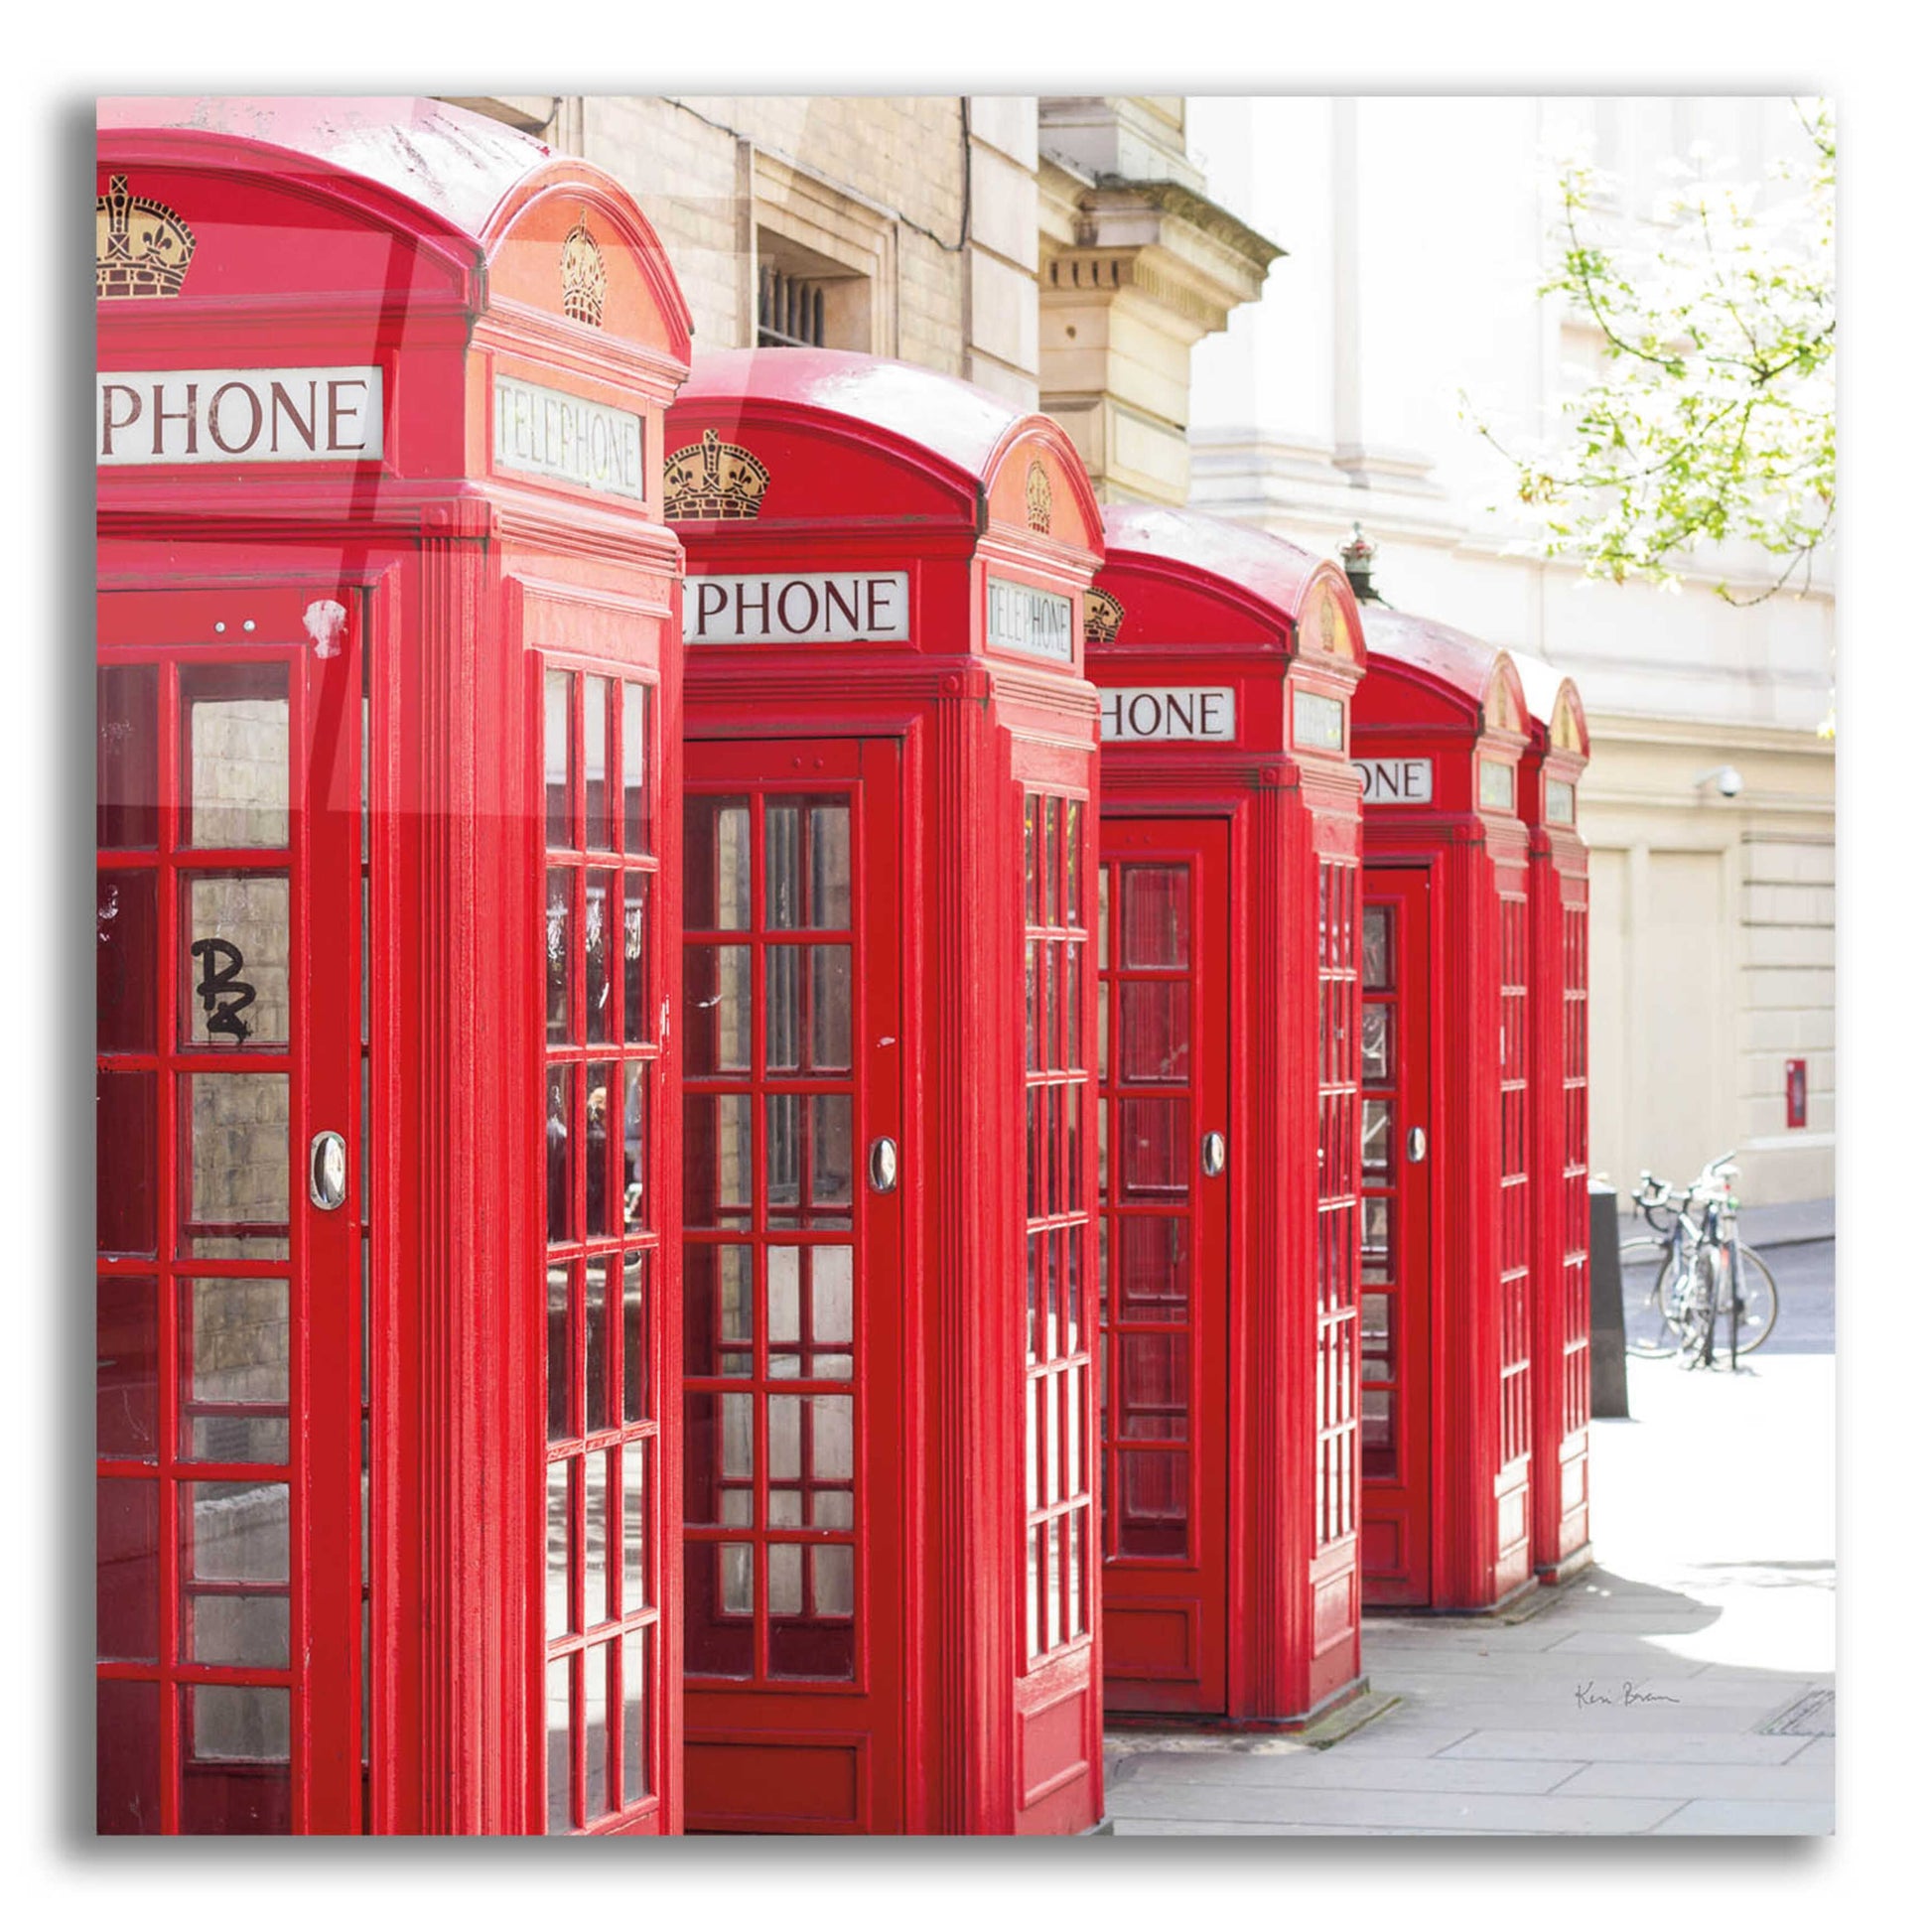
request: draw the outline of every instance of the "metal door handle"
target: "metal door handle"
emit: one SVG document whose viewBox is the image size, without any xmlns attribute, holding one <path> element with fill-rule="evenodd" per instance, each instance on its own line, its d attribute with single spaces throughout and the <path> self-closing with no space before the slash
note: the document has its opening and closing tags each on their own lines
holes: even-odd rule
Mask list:
<svg viewBox="0 0 1932 1932">
<path fill-rule="evenodd" d="M 326 1210 L 340 1209 L 346 1197 L 346 1151 L 345 1139 L 340 1133 L 325 1131 L 315 1135 L 311 1143 L 309 1188 L 311 1201 L 316 1207 Z"/>
<path fill-rule="evenodd" d="M 1210 1132 L 1203 1136 L 1201 1147 L 1201 1171 L 1206 1177 L 1216 1177 L 1223 1172 L 1226 1162 L 1226 1141 L 1219 1132 Z"/>
<path fill-rule="evenodd" d="M 1407 1159 L 1412 1164 L 1421 1162 L 1425 1157 L 1427 1149 L 1427 1138 L 1423 1127 L 1417 1126 L 1408 1130 Z"/>
<path fill-rule="evenodd" d="M 873 1190 L 880 1193 L 890 1193 L 896 1190 L 897 1178 L 897 1150 L 893 1138 L 881 1136 L 872 1143 L 869 1160 L 869 1181 Z"/>
</svg>

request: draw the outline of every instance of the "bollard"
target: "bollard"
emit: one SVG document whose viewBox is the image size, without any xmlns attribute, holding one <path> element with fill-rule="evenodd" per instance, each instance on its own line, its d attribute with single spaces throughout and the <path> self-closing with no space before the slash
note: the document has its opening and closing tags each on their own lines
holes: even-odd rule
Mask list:
<svg viewBox="0 0 1932 1932">
<path fill-rule="evenodd" d="M 1624 1311 L 1620 1258 L 1621 1230 L 1615 1188 L 1592 1181 L 1589 1186 L 1589 1227 L 1591 1326 L 1590 1408 L 1592 1417 L 1627 1418 L 1629 1413 L 1626 1378 Z"/>
</svg>

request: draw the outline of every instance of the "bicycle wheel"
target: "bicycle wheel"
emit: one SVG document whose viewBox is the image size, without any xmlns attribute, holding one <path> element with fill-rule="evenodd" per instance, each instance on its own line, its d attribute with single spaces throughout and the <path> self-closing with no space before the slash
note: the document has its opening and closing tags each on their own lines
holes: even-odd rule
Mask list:
<svg viewBox="0 0 1932 1932">
<path fill-rule="evenodd" d="M 1620 1274 L 1625 1285 L 1624 1302 L 1626 1312 L 1626 1353 L 1645 1359 L 1662 1359 L 1675 1355 L 1682 1341 L 1675 1322 L 1675 1298 L 1666 1292 L 1671 1285 L 1671 1252 L 1667 1240 L 1642 1237 L 1622 1243 L 1619 1250 Z M 1632 1311 L 1630 1287 L 1633 1282 L 1646 1285 L 1641 1307 Z"/>
<path fill-rule="evenodd" d="M 1720 1299 L 1719 1278 L 1722 1265 L 1718 1256 L 1709 1246 L 1700 1246 L 1694 1254 L 1688 1279 L 1683 1285 L 1676 1326 L 1679 1340 L 1678 1356 L 1683 1365 L 1691 1367 L 1709 1366 L 1713 1360 Z"/>
<path fill-rule="evenodd" d="M 1737 1293 L 1741 1304 L 1737 1312 L 1737 1353 L 1741 1356 L 1759 1347 L 1770 1333 L 1777 1317 L 1778 1304 L 1775 1281 L 1767 1265 L 1757 1252 L 1740 1244 Z M 1719 1342 L 1727 1349 L 1728 1341 L 1727 1323 L 1720 1321 Z"/>
</svg>

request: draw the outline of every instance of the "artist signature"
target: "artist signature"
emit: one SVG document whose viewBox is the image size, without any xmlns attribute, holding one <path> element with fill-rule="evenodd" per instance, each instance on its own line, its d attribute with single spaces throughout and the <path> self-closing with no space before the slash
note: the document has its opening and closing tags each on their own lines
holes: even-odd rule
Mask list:
<svg viewBox="0 0 1932 1932">
<path fill-rule="evenodd" d="M 1677 1704 L 1681 1701 L 1669 1694 L 1645 1691 L 1628 1679 L 1623 1682 L 1620 1696 L 1598 1691 L 1593 1680 L 1578 1686 L 1574 1694 L 1579 1709 L 1588 1706 L 1628 1706 L 1657 1702 Z"/>
</svg>

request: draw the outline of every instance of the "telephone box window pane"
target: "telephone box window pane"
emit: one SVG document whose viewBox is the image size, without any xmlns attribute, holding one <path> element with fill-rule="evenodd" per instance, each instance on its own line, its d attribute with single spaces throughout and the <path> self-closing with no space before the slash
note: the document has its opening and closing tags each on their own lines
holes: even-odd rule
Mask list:
<svg viewBox="0 0 1932 1932">
<path fill-rule="evenodd" d="M 96 1835 L 155 1834 L 161 1830 L 160 1749 L 160 1685 L 109 1679 L 96 1685 Z"/>
<path fill-rule="evenodd" d="M 1111 879 L 1113 867 L 1103 866 L 1099 874 L 1098 889 L 1097 926 L 1099 955 L 1098 962 L 1100 968 L 1107 969 L 1112 963 L 1110 954 L 1111 940 L 1110 915 Z"/>
<path fill-rule="evenodd" d="M 852 1102 L 850 1094 L 812 1095 L 810 1105 L 812 1148 L 811 1201 L 814 1208 L 850 1206 L 852 1195 Z M 849 1226 L 849 1216 L 831 1216 L 825 1225 Z"/>
<path fill-rule="evenodd" d="M 571 1092 L 574 1075 L 572 1068 L 560 1066 L 547 1069 L 547 1239 L 551 1244 L 570 1240 L 571 1168 L 574 1136 L 571 1121 Z"/>
<path fill-rule="evenodd" d="M 622 1511 L 621 1574 L 620 1614 L 628 1615 L 648 1606 L 645 1594 L 644 1544 L 648 1500 L 645 1491 L 646 1444 L 640 1439 L 623 1444 L 621 1453 L 622 1481 Z"/>
<path fill-rule="evenodd" d="M 1361 983 L 1367 989 L 1383 990 L 1391 987 L 1389 942 L 1392 911 L 1387 905 L 1369 905 L 1364 908 L 1362 920 Z"/>
<path fill-rule="evenodd" d="M 1081 887 L 1084 840 L 1083 806 L 1079 799 L 1068 799 L 1065 809 L 1065 922 L 1070 928 L 1081 925 Z"/>
<path fill-rule="evenodd" d="M 764 949 L 766 988 L 766 1051 L 765 1066 L 767 1071 L 796 1071 L 800 1064 L 799 1053 L 801 1018 L 801 951 L 796 946 L 776 945 Z"/>
<path fill-rule="evenodd" d="M 277 1592 L 240 1595 L 198 1593 L 193 1600 L 190 1624 L 190 1658 L 194 1663 L 232 1667 L 287 1668 L 289 1663 L 289 1605 L 287 1595 Z"/>
<path fill-rule="evenodd" d="M 570 1346 L 570 1266 L 553 1260 L 547 1266 L 547 1333 L 548 1441 L 553 1444 L 570 1439 L 575 1433 L 570 1424 L 571 1351 Z"/>
<path fill-rule="evenodd" d="M 155 875 L 150 871 L 102 871 L 97 873 L 97 975 L 96 1049 L 101 1052 L 150 1052 L 155 1044 L 155 972 L 157 893 Z"/>
<path fill-rule="evenodd" d="M 697 931 L 746 931 L 751 925 L 751 850 L 749 806 L 746 798 L 693 795 L 685 800 L 685 927 Z"/>
<path fill-rule="evenodd" d="M 685 1249 L 685 1369 L 690 1376 L 747 1376 L 752 1370 L 753 1318 L 751 1289 L 751 1248 L 689 1242 Z"/>
<path fill-rule="evenodd" d="M 645 1337 L 651 1331 L 648 1317 L 645 1256 L 633 1251 L 623 1257 L 623 1421 L 629 1424 L 647 1420 L 650 1395 L 650 1376 Z"/>
<path fill-rule="evenodd" d="M 1098 985 L 1098 1078 L 1103 1085 L 1109 1082 L 1112 1061 L 1110 1032 L 1110 1007 L 1113 982 L 1104 979 Z"/>
<path fill-rule="evenodd" d="M 1121 1098 L 1121 1200 L 1185 1198 L 1189 1178 L 1188 1102 L 1183 1098 Z"/>
<path fill-rule="evenodd" d="M 1364 1003 L 1362 1010 L 1362 1057 L 1361 1076 L 1364 1083 L 1381 1085 L 1390 1083 L 1391 1024 L 1392 1008 L 1383 1004 Z"/>
<path fill-rule="evenodd" d="M 286 875 L 202 875 L 186 880 L 183 908 L 181 1006 L 186 1043 L 231 1049 L 243 1045 L 285 1044 L 289 1037 L 289 884 Z"/>
<path fill-rule="evenodd" d="M 812 1587 L 813 1613 L 822 1617 L 851 1617 L 854 1611 L 854 1551 L 848 1544 L 818 1545 L 812 1551 Z"/>
<path fill-rule="evenodd" d="M 204 1279 L 183 1282 L 180 1311 L 187 1400 L 182 1417 L 182 1454 L 189 1459 L 229 1462 L 285 1462 L 289 1448 L 289 1288 L 286 1281 Z"/>
<path fill-rule="evenodd" d="M 183 1584 L 213 1581 L 287 1584 L 289 1580 L 289 1485 L 285 1482 L 193 1482 L 183 1485 Z"/>
<path fill-rule="evenodd" d="M 203 1257 L 286 1257 L 290 1189 L 287 1074 L 203 1073 L 184 1077 L 184 1112 L 189 1126 L 187 1223 L 183 1231 L 185 1252 Z"/>
<path fill-rule="evenodd" d="M 1083 1058 L 1081 1035 L 1081 946 L 1076 942 L 1069 942 L 1064 949 L 1065 973 L 1065 993 L 1063 1007 L 1066 1034 L 1063 1066 L 1077 1070 L 1082 1064 Z"/>
<path fill-rule="evenodd" d="M 623 1065 L 622 1230 L 628 1236 L 644 1229 L 647 1208 L 646 1189 L 649 1171 L 649 1135 L 645 1107 L 645 1065 L 634 1060 Z"/>
<path fill-rule="evenodd" d="M 823 1245 L 808 1250 L 811 1284 L 812 1339 L 819 1344 L 849 1343 L 853 1335 L 853 1252 L 850 1247 Z"/>
<path fill-rule="evenodd" d="M 627 1631 L 621 1641 L 623 1704 L 621 1726 L 623 1771 L 622 1802 L 626 1807 L 643 1799 L 649 1793 L 648 1728 L 648 1677 L 646 1669 L 647 1632 L 641 1628 Z"/>
<path fill-rule="evenodd" d="M 585 711 L 584 749 L 586 791 L 586 847 L 599 850 L 612 850 L 617 844 L 610 779 L 609 737 L 610 679 L 590 675 L 584 679 Z"/>
<path fill-rule="evenodd" d="M 151 1071 L 102 1071 L 96 1075 L 97 1103 L 96 1149 L 97 1244 L 100 1253 L 153 1256 L 156 1252 L 156 1122 L 157 1076 Z"/>
<path fill-rule="evenodd" d="M 101 668 L 97 674 L 97 846 L 107 850 L 152 850 L 157 847 L 159 815 L 158 733 L 158 666 L 140 665 Z"/>
<path fill-rule="evenodd" d="M 587 1067 L 585 1195 L 587 1236 L 594 1239 L 614 1234 L 611 1194 L 611 1155 L 609 1113 L 613 1069 L 611 1061 L 593 1062 Z"/>
<path fill-rule="evenodd" d="M 610 1271 L 617 1263 L 591 1262 L 587 1271 L 585 1317 L 584 1431 L 588 1435 L 610 1428 L 610 1320 L 608 1308 Z"/>
<path fill-rule="evenodd" d="M 750 947 L 743 945 L 692 945 L 685 946 L 685 1003 L 684 1061 L 686 1074 L 702 1076 L 750 1069 L 752 977 Z M 778 959 L 785 949 L 770 948 L 766 958 Z"/>
<path fill-rule="evenodd" d="M 584 1457 L 585 1508 L 584 1519 L 582 1616 L 586 1630 L 609 1621 L 610 1565 L 609 1511 L 611 1454 L 600 1450 Z"/>
<path fill-rule="evenodd" d="M 289 713 L 287 668 L 279 663 L 184 667 L 181 676 L 183 793 L 187 822 L 183 844 L 201 848 L 285 847 L 289 842 Z"/>
<path fill-rule="evenodd" d="M 155 1278 L 97 1277 L 96 1322 L 97 1453 L 102 1457 L 155 1458 L 158 1447 L 158 1315 Z"/>
<path fill-rule="evenodd" d="M 280 1687 L 228 1685 L 184 1686 L 190 1705 L 185 1724 L 184 1754 L 198 1761 L 287 1761 L 289 1754 L 289 1693 Z M 226 1823 L 206 1825 L 204 1829 L 217 1832 L 250 1828 Z"/>
<path fill-rule="evenodd" d="M 647 912 L 648 884 L 645 875 L 634 873 L 624 875 L 623 959 L 624 1041 L 631 1044 L 649 1043 L 652 1037 L 646 1000 Z"/>
<path fill-rule="evenodd" d="M 1121 1369 L 1117 1431 L 1122 1440 L 1185 1441 L 1188 1437 L 1188 1339 L 1185 1333 L 1118 1333 L 1113 1339 Z"/>
<path fill-rule="evenodd" d="M 1386 1284 L 1391 1280 L 1390 1230 L 1392 1201 L 1386 1197 L 1368 1196 L 1362 1202 L 1361 1282 L 1365 1283 Z"/>
<path fill-rule="evenodd" d="M 1121 867 L 1122 966 L 1128 969 L 1185 967 L 1189 962 L 1191 912 L 1188 869 L 1183 866 L 1125 865 Z"/>
<path fill-rule="evenodd" d="M 793 797 L 766 801 L 766 921 L 772 929 L 840 929 L 850 925 L 850 809 L 844 801 Z"/>
<path fill-rule="evenodd" d="M 103 1660 L 153 1662 L 158 1658 L 160 1596 L 158 1484 L 150 1479 L 98 1478 L 96 1488 L 96 1654 Z"/>
<path fill-rule="evenodd" d="M 1362 1133 L 1361 1166 L 1364 1173 L 1385 1176 L 1389 1173 L 1391 1162 L 1391 1104 L 1387 1099 L 1365 1098 L 1362 1103 Z"/>
<path fill-rule="evenodd" d="M 817 945 L 810 947 L 811 1068 L 820 1073 L 849 1071 L 852 1063 L 852 976 L 850 947 L 842 945 Z M 775 958 L 782 949 L 773 947 L 768 955 Z"/>
<path fill-rule="evenodd" d="M 1060 924 L 1060 877 L 1061 849 L 1059 833 L 1060 798 L 1049 793 L 1043 800 L 1040 853 L 1040 871 L 1043 890 L 1040 923 L 1048 927 Z"/>
<path fill-rule="evenodd" d="M 798 1616 L 803 1610 L 803 1550 L 798 1544 L 772 1543 L 767 1548 L 767 1578 L 768 1611 L 773 1617 Z"/>
<path fill-rule="evenodd" d="M 603 1817 L 612 1810 L 610 1768 L 612 1737 L 609 1722 L 609 1682 L 614 1646 L 608 1643 L 590 1648 L 583 1659 L 586 1747 L 586 1823 Z"/>
<path fill-rule="evenodd" d="M 766 1250 L 766 1336 L 768 1350 L 796 1349 L 800 1336 L 800 1251 L 797 1247 L 773 1245 Z M 798 1375 L 798 1356 L 794 1353 L 783 1358 L 791 1365 L 781 1370 L 774 1355 L 767 1373 Z"/>
<path fill-rule="evenodd" d="M 562 850 L 574 847 L 571 802 L 571 701 L 573 677 L 569 672 L 552 670 L 546 674 L 544 694 L 545 716 L 544 747 L 546 815 L 546 843 L 549 848 Z"/>
<path fill-rule="evenodd" d="M 1190 987 L 1185 980 L 1143 981 L 1129 980 L 1118 982 L 1121 1018 L 1120 1078 L 1125 1083 L 1143 1082 L 1183 1083 L 1189 1078 Z"/>
<path fill-rule="evenodd" d="M 750 1488 L 754 1473 L 753 1425 L 755 1400 L 750 1394 L 688 1391 L 685 1397 L 685 1523 L 698 1527 L 743 1526 L 750 1521 Z"/>
<path fill-rule="evenodd" d="M 588 1041 L 603 1042 L 616 1038 L 615 987 L 613 981 L 613 928 L 619 916 L 618 874 L 595 870 L 586 875 L 585 923 L 585 1036 Z"/>
<path fill-rule="evenodd" d="M 1039 798 L 1031 794 L 1025 798 L 1023 839 L 1024 847 L 1024 923 L 1039 924 Z"/>
<path fill-rule="evenodd" d="M 752 1610 L 752 1547 L 747 1544 L 723 1544 L 687 1539 L 684 1546 L 685 1669 L 688 1675 L 748 1679 L 753 1675 L 756 1631 Z"/>
<path fill-rule="evenodd" d="M 1187 1553 L 1188 1456 L 1185 1450 L 1122 1449 L 1115 1451 L 1121 1499 L 1117 1549 L 1122 1556 L 1158 1558 L 1167 1557 L 1184 1558 Z"/>
<path fill-rule="evenodd" d="M 648 758 L 647 732 L 648 700 L 645 686 L 626 682 L 622 687 L 623 841 L 624 851 L 631 856 L 647 855 L 651 849 L 651 802 L 647 785 Z"/>
<path fill-rule="evenodd" d="M 1025 1032 L 1025 1066 L 1028 1071 L 1039 1070 L 1041 1064 L 1039 1016 L 1040 1010 L 1039 961 L 1040 941 L 1030 939 L 1025 944 L 1023 1024 Z"/>
<path fill-rule="evenodd" d="M 553 1640 L 571 1633 L 576 1628 L 571 1601 L 573 1519 L 571 1500 L 571 1460 L 567 1458 L 549 1461 L 546 1473 L 546 1597 L 545 1634 Z"/>
<path fill-rule="evenodd" d="M 567 1655 L 550 1660 L 545 1673 L 546 1771 L 547 1801 L 546 1831 L 548 1835 L 569 1835 L 573 1828 L 571 1793 L 571 1674 L 577 1658 Z"/>
<path fill-rule="evenodd" d="M 551 1044 L 570 1043 L 573 1037 L 569 1011 L 572 905 L 574 873 L 567 869 L 550 869 L 546 876 L 546 1039 Z"/>
</svg>

